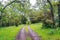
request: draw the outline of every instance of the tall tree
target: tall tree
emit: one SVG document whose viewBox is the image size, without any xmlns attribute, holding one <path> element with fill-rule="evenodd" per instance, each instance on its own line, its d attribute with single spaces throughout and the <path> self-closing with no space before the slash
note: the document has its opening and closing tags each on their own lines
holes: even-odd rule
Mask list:
<svg viewBox="0 0 60 40">
<path fill-rule="evenodd" d="M 53 6 L 51 2 L 52 0 L 39 0 L 37 2 L 38 3 L 38 6 L 40 4 L 40 8 L 44 8 L 45 11 L 46 11 L 46 8 L 44 8 L 46 3 L 49 3 L 50 6 L 50 11 L 52 12 L 50 14 L 51 14 L 51 19 L 54 22 L 52 24 L 54 28 L 54 25 L 55 25 L 55 21 L 54 21 Z M 40 2 L 41 2 L 41 3 Z M 42 6 L 42 7 L 41 7 Z"/>
<path fill-rule="evenodd" d="M 53 12 L 53 8 L 52 3 L 48 0 L 46 1 L 49 3 L 51 12 L 51 15 L 53 23 L 53 28 L 55 25 L 54 16 Z"/>
<path fill-rule="evenodd" d="M 59 23 L 59 28 L 60 26 L 60 0 L 59 1 L 58 7 L 58 11 Z"/>
</svg>

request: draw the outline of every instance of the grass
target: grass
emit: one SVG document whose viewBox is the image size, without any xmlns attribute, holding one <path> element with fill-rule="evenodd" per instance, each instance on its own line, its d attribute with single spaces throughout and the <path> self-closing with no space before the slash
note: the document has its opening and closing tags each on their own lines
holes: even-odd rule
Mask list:
<svg viewBox="0 0 60 40">
<path fill-rule="evenodd" d="M 16 26 L 4 27 L 0 28 L 0 40 L 15 40 L 15 38 L 18 32 L 19 32 L 23 25 L 19 25 L 17 28 Z"/>
<path fill-rule="evenodd" d="M 32 24 L 30 25 L 32 30 L 34 30 L 34 32 L 36 32 L 40 37 L 41 38 L 43 39 L 41 40 L 60 40 L 60 28 L 53 29 L 47 28 L 49 29 L 42 29 L 42 23 L 35 23 L 37 24 Z M 1 27 L 0 30 L 0 40 L 15 40 L 15 38 L 17 34 L 24 25 L 19 25 L 18 27 L 14 26 L 6 27 Z M 27 24 L 25 28 L 25 29 L 28 34 L 28 31 Z M 28 40 L 31 40 L 30 37 L 27 37 Z"/>
<path fill-rule="evenodd" d="M 49 29 L 51 28 L 44 29 L 40 28 L 42 27 L 42 23 L 35 23 L 37 24 L 32 24 L 30 25 L 33 30 L 43 39 L 41 40 L 60 40 L 60 29 L 59 28 L 55 29 Z"/>
</svg>

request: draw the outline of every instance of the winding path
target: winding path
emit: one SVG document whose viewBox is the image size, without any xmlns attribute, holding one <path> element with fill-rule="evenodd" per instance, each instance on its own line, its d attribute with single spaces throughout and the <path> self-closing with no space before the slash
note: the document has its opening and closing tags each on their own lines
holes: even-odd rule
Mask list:
<svg viewBox="0 0 60 40">
<path fill-rule="evenodd" d="M 16 37 L 16 40 L 27 40 L 27 37 L 29 36 L 26 36 L 27 34 L 24 28 L 24 26 L 19 32 Z M 29 27 L 31 26 L 28 26 L 28 35 L 30 36 L 31 40 L 41 40 L 37 34 Z"/>
</svg>

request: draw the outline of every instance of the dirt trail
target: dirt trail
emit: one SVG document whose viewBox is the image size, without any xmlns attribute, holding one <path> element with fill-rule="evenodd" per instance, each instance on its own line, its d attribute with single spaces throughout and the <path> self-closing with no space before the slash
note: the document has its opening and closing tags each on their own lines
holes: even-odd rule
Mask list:
<svg viewBox="0 0 60 40">
<path fill-rule="evenodd" d="M 16 38 L 16 40 L 26 40 L 26 31 L 25 33 L 24 26 L 17 35 Z"/>
<path fill-rule="evenodd" d="M 16 40 L 27 40 L 27 39 L 30 35 L 31 40 L 41 40 L 38 36 L 30 27 L 29 25 L 28 28 L 28 34 L 26 33 L 25 28 L 24 26 L 19 32 L 16 37 Z"/>
<path fill-rule="evenodd" d="M 33 40 L 41 40 L 38 36 L 30 27 L 31 26 L 28 26 L 28 30 L 29 34 L 32 39 Z"/>
</svg>

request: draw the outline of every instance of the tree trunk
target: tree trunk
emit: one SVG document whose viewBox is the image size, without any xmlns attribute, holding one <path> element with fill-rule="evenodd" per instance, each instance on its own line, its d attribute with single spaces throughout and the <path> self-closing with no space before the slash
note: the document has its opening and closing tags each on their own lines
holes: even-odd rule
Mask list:
<svg viewBox="0 0 60 40">
<path fill-rule="evenodd" d="M 58 6 L 58 11 L 59 23 L 59 28 L 60 26 L 60 0 Z"/>
<path fill-rule="evenodd" d="M 53 22 L 52 26 L 53 25 L 54 28 L 55 26 L 54 16 L 53 11 L 53 7 L 50 1 L 48 0 L 46 1 L 49 3 L 51 12 L 51 17 L 53 18 L 51 18 Z"/>
</svg>

